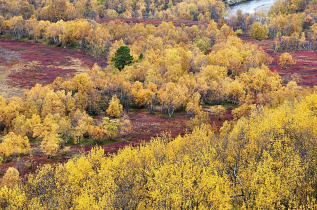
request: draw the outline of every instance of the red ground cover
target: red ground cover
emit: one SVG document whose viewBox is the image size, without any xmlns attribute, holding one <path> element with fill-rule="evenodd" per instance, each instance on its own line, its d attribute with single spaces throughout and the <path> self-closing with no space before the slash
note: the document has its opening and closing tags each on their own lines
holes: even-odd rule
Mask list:
<svg viewBox="0 0 317 210">
<path fill-rule="evenodd" d="M 263 49 L 274 59 L 272 63 L 269 67 L 273 71 L 277 71 L 285 80 L 285 84 L 289 79 L 292 74 L 296 74 L 300 77 L 298 83 L 299 85 L 304 86 L 308 86 L 313 87 L 311 86 L 317 85 L 317 52 L 307 51 L 292 51 L 274 52 L 273 48 L 274 40 L 270 39 L 261 41 L 254 40 L 249 38 L 249 37 L 244 35 L 240 37 L 246 42 L 256 44 L 260 46 Z M 281 68 L 278 64 L 279 59 L 280 55 L 285 52 L 287 52 L 292 55 L 293 59 L 295 59 L 297 63 L 294 65 L 287 68 Z"/>
<path fill-rule="evenodd" d="M 181 135 L 186 133 L 186 125 L 188 118 L 185 113 L 178 113 L 172 118 L 166 117 L 168 116 L 162 114 L 154 115 L 148 115 L 146 109 L 136 113 L 130 113 L 129 116 L 132 126 L 132 132 L 125 136 L 122 141 L 119 141 L 100 146 L 105 150 L 105 153 L 110 154 L 116 153 L 118 150 L 130 145 L 136 146 L 143 142 L 148 142 L 151 138 L 159 135 L 163 132 L 169 132 L 174 137 Z M 58 155 L 55 159 L 48 159 L 39 149 L 33 150 L 33 157 L 26 156 L 19 158 L 14 158 L 13 160 L 3 164 L 0 169 L 0 176 L 5 173 L 8 167 L 14 167 L 18 168 L 21 175 L 27 174 L 27 173 L 35 171 L 38 166 L 45 164 L 49 164 L 60 163 L 64 162 L 72 156 L 73 154 L 90 151 L 95 145 L 88 145 L 82 146 L 70 146 L 70 153 L 66 156 L 62 156 Z M 31 163 L 32 167 L 26 168 L 27 163 Z M 35 144 L 31 144 L 33 149 L 39 146 Z"/>
<path fill-rule="evenodd" d="M 18 41 L 7 39 L 0 39 L 0 50 L 9 54 L 0 56 L 0 65 L 6 65 L 13 68 L 7 77 L 9 85 L 16 87 L 30 88 L 37 83 L 44 84 L 52 83 L 57 76 L 64 77 L 68 75 L 73 76 L 76 72 L 91 68 L 97 60 L 91 56 L 79 50 L 70 49 L 66 49 L 59 47 L 52 47 L 44 45 L 40 43 L 35 43 L 32 41 Z M 10 52 L 14 52 L 18 59 L 7 58 L 11 56 Z M 19 66 L 18 70 L 14 69 Z M 100 65 L 104 65 L 104 63 L 100 63 Z"/>
<path fill-rule="evenodd" d="M 129 116 L 132 126 L 132 132 L 125 136 L 124 136 L 122 141 L 118 141 L 100 146 L 104 149 L 106 154 L 115 154 L 118 150 L 128 146 L 137 146 L 144 142 L 148 142 L 151 138 L 159 136 L 163 132 L 172 134 L 173 139 L 179 135 L 183 135 L 187 133 L 186 125 L 189 119 L 186 113 L 177 113 L 171 118 L 163 114 L 149 115 L 146 110 L 142 110 L 136 113 L 130 113 Z M 4 174 L 8 167 L 16 167 L 22 176 L 31 172 L 34 172 L 40 165 L 47 164 L 62 163 L 71 158 L 73 154 L 84 153 L 90 151 L 95 145 L 87 145 L 71 146 L 69 154 L 65 156 L 59 155 L 53 159 L 49 159 L 39 150 L 38 146 L 39 142 L 32 144 L 33 152 L 33 156 L 31 157 L 27 156 L 13 159 L 13 160 L 3 164 L 0 168 L 0 176 Z M 210 116 L 211 122 L 215 122 L 219 129 L 224 121 L 232 119 L 232 115 L 228 112 L 220 119 L 216 116 Z M 27 167 L 28 164 L 33 166 L 31 167 Z"/>
</svg>

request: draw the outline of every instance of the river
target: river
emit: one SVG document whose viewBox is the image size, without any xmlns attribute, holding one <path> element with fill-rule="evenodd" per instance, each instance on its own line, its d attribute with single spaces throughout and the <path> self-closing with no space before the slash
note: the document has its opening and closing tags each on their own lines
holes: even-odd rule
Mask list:
<svg viewBox="0 0 317 210">
<path fill-rule="evenodd" d="M 238 9 L 242 10 L 243 13 L 249 13 L 251 14 L 255 12 L 264 12 L 267 14 L 271 6 L 274 4 L 275 0 L 253 0 L 249 1 L 238 4 L 231 6 L 230 5 L 230 10 L 227 11 L 229 16 L 235 14 Z"/>
</svg>

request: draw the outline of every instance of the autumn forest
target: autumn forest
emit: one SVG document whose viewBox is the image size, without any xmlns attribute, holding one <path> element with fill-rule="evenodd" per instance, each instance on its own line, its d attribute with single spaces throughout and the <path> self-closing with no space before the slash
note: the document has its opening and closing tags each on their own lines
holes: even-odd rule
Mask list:
<svg viewBox="0 0 317 210">
<path fill-rule="evenodd" d="M 248 3 L 254 1 L 187 0 L 0 0 L 0 209 L 259 209 L 317 209 L 317 0 L 276 0 L 256 8 L 255 12 L 248 9 Z M 241 6 L 246 9 L 237 9 L 233 14 L 234 6 Z"/>
</svg>

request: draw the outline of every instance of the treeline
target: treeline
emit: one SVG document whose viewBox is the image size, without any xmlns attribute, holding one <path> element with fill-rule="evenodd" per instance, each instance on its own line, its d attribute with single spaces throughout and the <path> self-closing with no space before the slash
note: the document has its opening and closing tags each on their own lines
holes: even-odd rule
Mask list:
<svg viewBox="0 0 317 210">
<path fill-rule="evenodd" d="M 79 47 L 83 50 L 87 51 L 97 57 L 101 57 L 106 58 L 109 52 L 109 48 L 117 41 L 121 41 L 128 45 L 135 43 L 139 39 L 142 41 L 152 36 L 171 40 L 172 45 L 181 43 L 186 44 L 195 44 L 199 49 L 205 53 L 209 52 L 216 41 L 218 25 L 213 20 L 203 25 L 190 27 L 186 26 L 181 28 L 175 27 L 170 23 L 164 22 L 157 27 L 150 24 L 145 26 L 142 24 L 128 24 L 119 20 L 114 20 L 107 23 L 100 24 L 92 20 L 81 19 L 70 21 L 59 21 L 55 23 L 48 21 L 39 21 L 35 19 L 24 20 L 21 16 L 16 16 L 9 20 L 0 19 L 0 33 L 18 40 L 25 38 L 37 41 L 42 41 L 59 46 L 68 47 Z M 235 34 L 228 26 L 223 25 L 222 33 L 226 36 Z M 159 29 L 165 31 L 160 33 Z M 141 49 L 144 51 L 147 49 Z"/>
<path fill-rule="evenodd" d="M 18 171 L 10 167 L 1 181 L 0 196 L 0 207 L 11 209 L 72 209 L 149 209 L 208 208 L 223 209 L 240 208 L 263 209 L 316 209 L 316 153 L 317 145 L 316 114 L 317 94 L 310 94 L 298 100 L 291 100 L 287 101 L 275 109 L 271 109 L 260 106 L 252 110 L 251 115 L 240 119 L 235 123 L 225 123 L 218 134 L 211 132 L 210 126 L 205 124 L 198 127 L 190 134 L 173 139 L 168 135 L 163 135 L 142 146 L 135 148 L 128 147 L 122 150 L 116 155 L 106 157 L 102 149 L 93 149 L 88 155 L 75 157 L 66 163 L 53 166 L 47 165 L 42 167 L 34 174 L 28 176 L 26 180 L 21 180 Z"/>
<path fill-rule="evenodd" d="M 10 19 L 15 16 L 21 16 L 25 19 L 34 18 L 38 20 L 48 20 L 52 22 L 56 22 L 62 20 L 66 21 L 81 18 L 90 18 L 96 20 L 100 18 L 148 18 L 176 20 L 180 19 L 193 20 L 210 21 L 211 19 L 222 20 L 225 13 L 225 4 L 220 0 L 184 0 L 160 0 L 162 1 L 146 0 L 135 1 L 129 0 L 115 0 L 111 1 L 99 0 L 0 0 L 0 15 L 5 19 Z"/>
</svg>

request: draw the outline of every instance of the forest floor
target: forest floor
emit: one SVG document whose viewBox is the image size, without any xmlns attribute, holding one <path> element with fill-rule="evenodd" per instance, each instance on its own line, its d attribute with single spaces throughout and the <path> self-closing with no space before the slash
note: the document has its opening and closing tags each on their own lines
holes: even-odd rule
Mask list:
<svg viewBox="0 0 317 210">
<path fill-rule="evenodd" d="M 256 44 L 264 50 L 273 58 L 273 63 L 268 67 L 273 71 L 278 72 L 284 80 L 284 84 L 293 79 L 298 83 L 298 85 L 304 86 L 308 86 L 312 87 L 317 84 L 317 52 L 311 51 L 284 51 L 274 52 L 273 47 L 274 43 L 273 39 L 264 40 L 260 41 L 252 39 L 246 35 L 242 35 L 240 38 L 245 42 Z M 287 68 L 281 68 L 278 64 L 279 59 L 280 55 L 285 52 L 288 52 L 296 60 L 296 64 Z"/>
<path fill-rule="evenodd" d="M 56 77 L 64 77 L 73 76 L 77 73 L 83 72 L 92 67 L 96 61 L 93 57 L 88 55 L 80 50 L 66 49 L 59 47 L 53 47 L 30 41 L 17 41 L 9 39 L 4 39 L 0 38 L 0 95 L 4 94 L 8 97 L 15 95 L 20 95 L 23 93 L 23 89 L 33 87 L 37 82 L 44 85 L 52 83 Z"/>
</svg>

